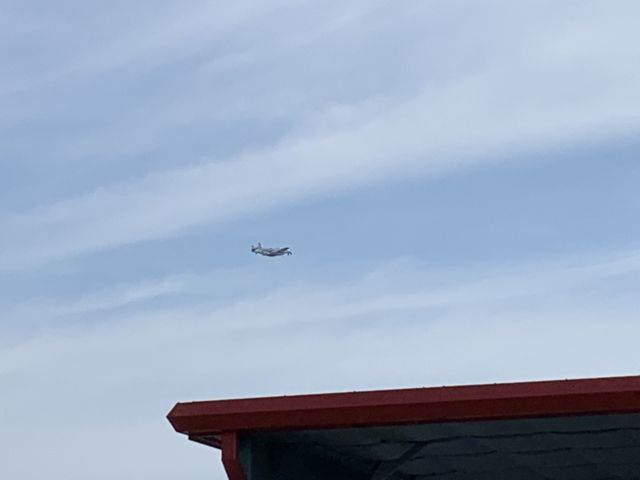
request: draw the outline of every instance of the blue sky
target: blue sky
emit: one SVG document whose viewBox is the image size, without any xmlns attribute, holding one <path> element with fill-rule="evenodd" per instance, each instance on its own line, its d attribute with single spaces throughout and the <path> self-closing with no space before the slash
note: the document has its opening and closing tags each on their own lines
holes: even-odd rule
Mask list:
<svg viewBox="0 0 640 480">
<path fill-rule="evenodd" d="M 215 453 L 174 433 L 164 418 L 176 401 L 263 395 L 591 376 L 637 374 L 640 300 L 640 89 L 639 3 L 632 1 L 312 1 L 298 0 L 233 1 L 44 2 L 3 0 L 0 18 L 0 287 L 0 472 L 3 478 L 126 479 L 225 478 Z M 294 256 L 272 259 L 251 255 L 250 244 L 290 245 Z"/>
</svg>

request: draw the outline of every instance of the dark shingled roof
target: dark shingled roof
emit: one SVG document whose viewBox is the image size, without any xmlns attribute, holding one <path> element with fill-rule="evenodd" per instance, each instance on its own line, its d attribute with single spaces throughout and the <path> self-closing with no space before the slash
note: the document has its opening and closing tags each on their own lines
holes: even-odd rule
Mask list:
<svg viewBox="0 0 640 480">
<path fill-rule="evenodd" d="M 640 479 L 640 377 L 607 378 L 360 392 L 180 403 L 167 415 L 174 428 L 194 440 L 223 450 L 223 462 L 231 480 L 321 478 L 367 480 L 447 479 L 452 480 L 503 479 L 571 480 Z"/>
</svg>

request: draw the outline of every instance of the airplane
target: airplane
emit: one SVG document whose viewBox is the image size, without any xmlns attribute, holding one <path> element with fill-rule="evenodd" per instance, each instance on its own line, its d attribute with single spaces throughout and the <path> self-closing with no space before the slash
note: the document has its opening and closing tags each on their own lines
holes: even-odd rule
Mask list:
<svg viewBox="0 0 640 480">
<path fill-rule="evenodd" d="M 286 255 L 290 255 L 293 253 L 289 249 L 289 247 L 274 248 L 270 248 L 262 247 L 261 243 L 258 243 L 257 246 L 251 245 L 251 251 L 256 254 L 260 254 L 264 256 L 272 257 Z"/>
</svg>

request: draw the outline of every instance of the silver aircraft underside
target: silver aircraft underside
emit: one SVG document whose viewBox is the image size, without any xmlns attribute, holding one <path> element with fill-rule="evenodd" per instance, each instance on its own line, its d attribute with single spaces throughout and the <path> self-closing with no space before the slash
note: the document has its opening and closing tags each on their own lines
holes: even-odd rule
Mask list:
<svg viewBox="0 0 640 480">
<path fill-rule="evenodd" d="M 288 247 L 272 248 L 262 247 L 261 243 L 258 243 L 257 246 L 251 245 L 251 251 L 256 254 L 259 254 L 264 256 L 273 257 L 287 255 L 291 255 L 292 253 Z"/>
</svg>

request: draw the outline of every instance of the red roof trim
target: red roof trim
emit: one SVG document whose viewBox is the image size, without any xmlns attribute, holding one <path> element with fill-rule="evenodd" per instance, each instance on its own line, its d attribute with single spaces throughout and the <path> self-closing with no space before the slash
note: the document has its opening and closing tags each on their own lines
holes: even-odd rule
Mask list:
<svg viewBox="0 0 640 480">
<path fill-rule="evenodd" d="M 415 423 L 423 423 L 580 415 L 626 413 L 640 412 L 640 376 L 463 386 L 309 395 L 179 403 L 169 412 L 168 419 L 177 431 L 191 435 L 216 435 L 226 432 L 339 428 Z"/>
<path fill-rule="evenodd" d="M 240 459 L 238 438 L 236 433 L 228 433 L 221 436 L 222 462 L 229 480 L 247 480 L 247 477 Z"/>
</svg>

